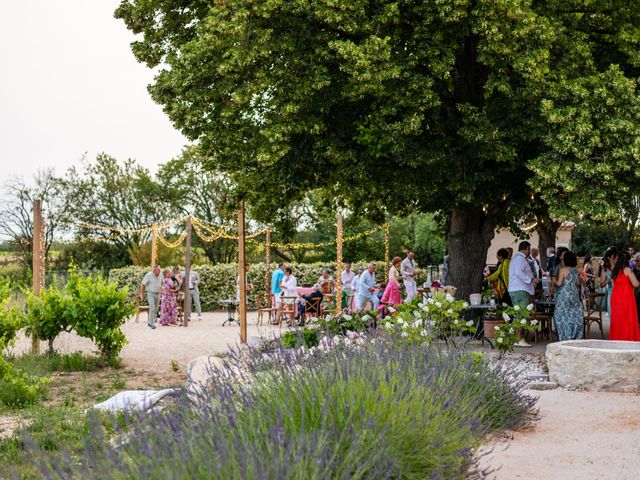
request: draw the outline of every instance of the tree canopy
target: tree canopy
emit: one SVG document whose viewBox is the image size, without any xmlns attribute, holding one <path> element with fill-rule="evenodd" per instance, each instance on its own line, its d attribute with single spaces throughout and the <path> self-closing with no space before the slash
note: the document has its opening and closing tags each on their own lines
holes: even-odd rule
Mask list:
<svg viewBox="0 0 640 480">
<path fill-rule="evenodd" d="M 282 214 L 311 188 L 322 188 L 340 204 L 370 217 L 413 211 L 441 211 L 448 217 L 448 244 L 451 256 L 450 276 L 464 295 L 478 287 L 485 254 L 496 227 L 513 221 L 528 207 L 532 191 L 538 191 L 537 201 L 546 201 L 549 211 L 564 214 L 578 208 L 597 213 L 584 193 L 597 176 L 607 186 L 594 202 L 613 203 L 631 192 L 625 188 L 636 175 L 628 169 L 637 159 L 636 113 L 640 31 L 640 13 L 631 0 L 563 1 L 406 0 L 390 2 L 375 0 L 289 1 L 282 0 L 209 2 L 203 1 L 123 0 L 116 13 L 139 38 L 132 46 L 137 59 L 160 69 L 149 91 L 178 128 L 198 145 L 207 163 L 229 174 L 262 220 Z"/>
</svg>

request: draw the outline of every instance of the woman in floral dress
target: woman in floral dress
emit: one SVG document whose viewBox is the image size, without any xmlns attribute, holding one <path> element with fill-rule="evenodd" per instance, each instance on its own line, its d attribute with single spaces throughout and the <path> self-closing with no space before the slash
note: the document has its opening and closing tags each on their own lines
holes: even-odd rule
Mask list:
<svg viewBox="0 0 640 480">
<path fill-rule="evenodd" d="M 172 273 L 170 269 L 166 269 L 164 273 L 164 279 L 162 284 L 160 316 L 160 324 L 164 326 L 172 325 L 176 325 L 177 323 L 178 308 L 176 298 L 176 289 L 174 281 L 172 279 Z"/>
<path fill-rule="evenodd" d="M 566 251 L 562 258 L 562 265 L 555 283 L 557 287 L 556 297 L 556 304 L 554 312 L 554 318 L 558 335 L 560 341 L 581 339 L 583 336 L 584 324 L 583 318 L 584 312 L 580 294 L 581 290 L 581 286 L 584 282 L 584 278 L 579 273 L 576 268 L 577 264 L 577 257 L 572 251 Z"/>
</svg>

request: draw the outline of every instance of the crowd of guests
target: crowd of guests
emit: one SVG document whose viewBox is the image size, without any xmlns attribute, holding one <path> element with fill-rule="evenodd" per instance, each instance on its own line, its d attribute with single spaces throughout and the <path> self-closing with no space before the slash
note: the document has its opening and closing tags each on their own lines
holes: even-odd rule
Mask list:
<svg viewBox="0 0 640 480">
<path fill-rule="evenodd" d="M 382 309 L 388 306 L 394 306 L 403 302 L 401 294 L 401 281 L 406 291 L 405 301 L 410 301 L 418 294 L 416 280 L 417 265 L 414 259 L 415 255 L 413 251 L 408 251 L 405 260 L 394 256 L 386 284 L 379 282 L 376 277 L 377 266 L 375 262 L 368 263 L 367 268 L 353 272 L 351 262 L 346 262 L 341 276 L 342 286 L 342 297 L 340 301 L 343 309 L 361 311 L 370 308 L 374 310 Z M 271 289 L 277 314 L 274 323 L 281 323 L 284 312 L 291 311 L 297 311 L 297 321 L 299 325 L 303 323 L 305 315 L 317 316 L 321 314 L 327 296 L 331 296 L 335 293 L 337 285 L 328 269 L 324 270 L 312 288 L 312 293 L 297 296 L 298 282 L 291 268 L 281 262 L 271 276 Z"/>
<path fill-rule="evenodd" d="M 148 327 L 155 330 L 157 323 L 163 326 L 179 326 L 178 319 L 181 312 L 180 305 L 185 297 L 184 289 L 189 288 L 192 305 L 194 304 L 199 319 L 203 319 L 198 288 L 200 278 L 197 272 L 191 271 L 188 280 L 186 274 L 178 267 L 162 269 L 161 265 L 155 265 L 153 269 L 144 276 L 140 286 L 139 301 L 146 295 L 149 307 L 149 314 Z"/>
<path fill-rule="evenodd" d="M 640 341 L 640 330 L 638 322 L 640 302 L 640 253 L 635 256 L 632 246 L 622 251 L 612 248 L 607 251 L 596 273 L 591 255 L 585 255 L 582 268 L 578 269 L 578 259 L 575 253 L 565 247 L 547 249 L 547 261 L 544 269 L 539 259 L 539 251 L 526 241 L 519 244 L 518 251 L 514 254 L 511 249 L 503 248 L 497 251 L 498 266 L 494 272 L 485 271 L 485 280 L 492 288 L 500 303 L 524 307 L 537 298 L 547 297 L 555 299 L 554 318 L 559 340 L 582 339 L 584 332 L 584 309 L 594 298 L 596 291 L 596 279 L 600 279 L 598 287 L 605 290 L 610 321 L 609 340 L 623 340 Z M 543 289 L 543 278 L 547 279 L 547 288 Z"/>
</svg>

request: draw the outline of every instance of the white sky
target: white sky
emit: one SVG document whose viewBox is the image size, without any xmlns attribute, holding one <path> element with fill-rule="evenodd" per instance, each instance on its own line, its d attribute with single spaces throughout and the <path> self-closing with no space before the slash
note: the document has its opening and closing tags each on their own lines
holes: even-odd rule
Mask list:
<svg viewBox="0 0 640 480">
<path fill-rule="evenodd" d="M 134 36 L 112 15 L 120 0 L 0 0 L 0 186 L 9 175 L 16 174 L 29 178 L 38 168 L 53 167 L 59 175 L 80 159 L 85 151 L 91 160 L 97 153 L 105 152 L 121 160 L 133 158 L 154 171 L 156 166 L 176 156 L 187 141 L 170 123 L 160 107 L 152 101 L 145 87 L 152 81 L 153 73 L 133 57 L 129 45 Z"/>
</svg>

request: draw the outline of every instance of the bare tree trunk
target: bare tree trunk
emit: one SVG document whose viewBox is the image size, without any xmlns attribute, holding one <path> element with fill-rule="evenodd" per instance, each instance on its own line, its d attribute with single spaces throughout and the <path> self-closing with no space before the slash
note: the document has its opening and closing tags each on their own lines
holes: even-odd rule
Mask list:
<svg viewBox="0 0 640 480">
<path fill-rule="evenodd" d="M 470 294 L 480 292 L 483 280 L 483 270 L 486 264 L 486 255 L 491 242 L 495 234 L 495 224 L 480 208 L 469 206 L 454 210 L 448 216 L 448 237 L 447 241 L 449 254 L 449 270 L 447 283 L 457 288 L 456 297 L 460 299 L 468 299 Z"/>
</svg>

